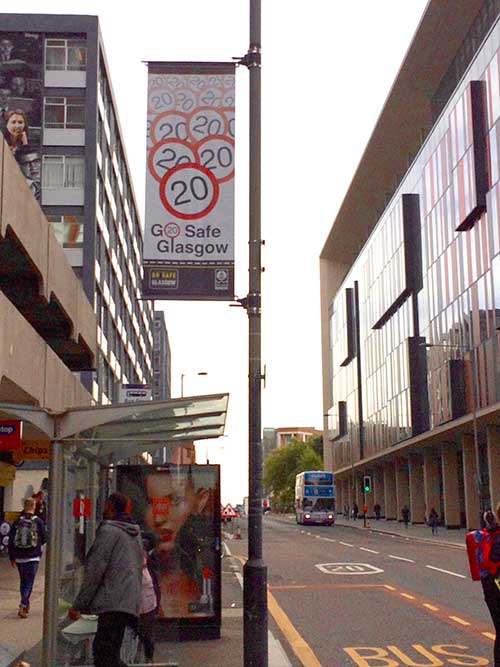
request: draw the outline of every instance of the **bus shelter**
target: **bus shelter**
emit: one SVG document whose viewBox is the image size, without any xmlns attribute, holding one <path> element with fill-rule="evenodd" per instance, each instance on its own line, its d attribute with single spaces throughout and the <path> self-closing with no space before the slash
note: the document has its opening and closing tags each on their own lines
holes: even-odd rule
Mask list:
<svg viewBox="0 0 500 667">
<path fill-rule="evenodd" d="M 48 530 L 49 536 L 46 556 L 43 643 L 41 667 L 54 667 L 60 663 L 58 655 L 58 633 L 69 603 L 74 599 L 81 580 L 83 557 L 94 540 L 98 520 L 102 514 L 103 503 L 107 493 L 115 488 L 114 472 L 118 464 L 137 463 L 138 457 L 146 453 L 151 454 L 165 447 L 172 452 L 181 442 L 215 438 L 224 434 L 229 394 L 216 394 L 174 399 L 166 401 L 150 401 L 75 408 L 56 414 L 43 409 L 25 405 L 0 403 L 0 419 L 18 419 L 24 423 L 23 438 L 30 440 L 48 439 L 50 443 Z"/>
</svg>

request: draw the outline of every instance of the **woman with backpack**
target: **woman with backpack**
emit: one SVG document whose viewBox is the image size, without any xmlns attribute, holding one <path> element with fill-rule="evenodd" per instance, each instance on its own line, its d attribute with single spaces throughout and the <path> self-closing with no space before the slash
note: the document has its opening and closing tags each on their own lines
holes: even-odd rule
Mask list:
<svg viewBox="0 0 500 667">
<path fill-rule="evenodd" d="M 13 568 L 17 566 L 20 579 L 20 592 L 21 598 L 18 613 L 19 618 L 24 619 L 28 617 L 31 593 L 42 553 L 42 547 L 46 540 L 46 531 L 44 521 L 34 514 L 36 502 L 35 498 L 25 498 L 22 514 L 13 522 L 9 535 L 9 557 Z"/>
</svg>

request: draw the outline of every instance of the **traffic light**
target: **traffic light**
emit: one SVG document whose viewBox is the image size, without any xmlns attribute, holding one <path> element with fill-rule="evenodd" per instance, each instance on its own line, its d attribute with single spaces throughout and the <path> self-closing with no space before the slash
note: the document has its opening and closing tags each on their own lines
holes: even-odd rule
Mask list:
<svg viewBox="0 0 500 667">
<path fill-rule="evenodd" d="M 366 474 L 363 478 L 363 489 L 365 493 L 371 492 L 372 488 L 372 483 L 371 476 L 367 475 Z"/>
</svg>

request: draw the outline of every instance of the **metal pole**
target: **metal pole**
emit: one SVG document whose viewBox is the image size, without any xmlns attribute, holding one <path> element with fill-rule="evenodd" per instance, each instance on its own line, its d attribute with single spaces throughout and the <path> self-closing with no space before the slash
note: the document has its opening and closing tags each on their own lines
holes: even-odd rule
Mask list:
<svg viewBox="0 0 500 667">
<path fill-rule="evenodd" d="M 244 667 L 268 667 L 267 586 L 267 570 L 262 558 L 262 498 L 263 494 L 262 471 L 263 456 L 261 434 L 261 310 L 261 171 L 261 0 L 250 0 L 250 46 L 244 61 L 249 70 L 249 292 L 246 302 L 246 308 L 249 321 L 249 504 L 248 527 L 248 559 L 244 567 L 244 586 L 243 595 L 244 617 Z"/>
<path fill-rule="evenodd" d="M 46 553 L 45 585 L 44 600 L 43 633 L 42 667 L 53 667 L 57 662 L 58 607 L 60 576 L 60 554 L 62 547 L 63 482 L 64 484 L 63 457 L 63 443 L 52 441 L 50 452 L 49 483 L 48 543 Z"/>
<path fill-rule="evenodd" d="M 181 397 L 183 397 L 184 393 L 184 374 L 181 374 Z"/>
</svg>

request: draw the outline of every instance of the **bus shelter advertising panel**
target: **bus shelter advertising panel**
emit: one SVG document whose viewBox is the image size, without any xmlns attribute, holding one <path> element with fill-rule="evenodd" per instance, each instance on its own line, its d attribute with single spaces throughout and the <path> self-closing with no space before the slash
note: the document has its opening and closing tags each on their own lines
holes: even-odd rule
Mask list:
<svg viewBox="0 0 500 667">
<path fill-rule="evenodd" d="M 231 63 L 167 63 L 149 62 L 148 69 L 146 199 L 145 232 L 143 255 L 144 278 L 142 291 L 145 298 L 188 300 L 234 300 L 234 177 L 235 65 Z"/>
<path fill-rule="evenodd" d="M 117 466 L 117 489 L 131 498 L 131 515 L 141 527 L 144 542 L 152 557 L 155 568 L 159 574 L 161 597 L 159 616 L 160 633 L 164 638 L 191 639 L 217 638 L 220 634 L 220 592 L 221 562 L 219 465 L 178 465 Z"/>
</svg>

